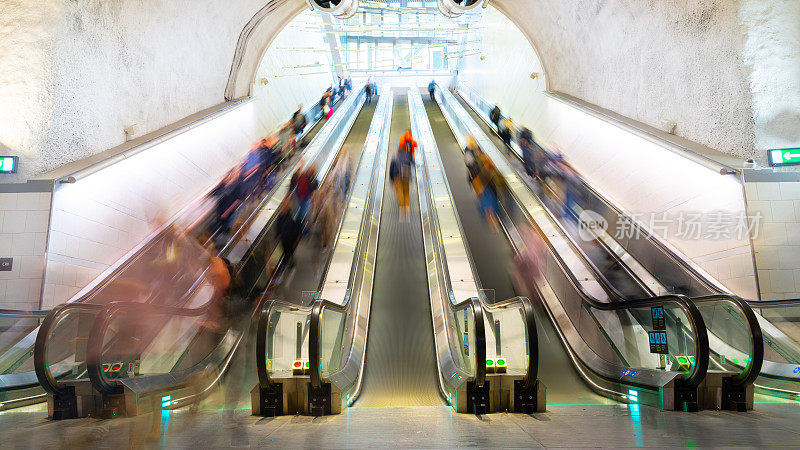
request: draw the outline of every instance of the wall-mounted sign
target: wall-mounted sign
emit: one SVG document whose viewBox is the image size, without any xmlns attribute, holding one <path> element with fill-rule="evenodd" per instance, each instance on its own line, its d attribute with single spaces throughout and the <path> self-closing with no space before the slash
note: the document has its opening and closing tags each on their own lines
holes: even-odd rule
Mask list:
<svg viewBox="0 0 800 450">
<path fill-rule="evenodd" d="M 0 258 L 0 271 L 12 271 L 13 269 L 13 258 Z"/>
<path fill-rule="evenodd" d="M 800 148 L 795 148 L 791 149 L 776 149 L 768 151 L 769 160 L 770 166 L 777 166 L 800 165 Z"/>
<path fill-rule="evenodd" d="M 0 173 L 4 174 L 11 173 L 16 173 L 18 166 L 18 156 L 0 156 Z"/>
</svg>

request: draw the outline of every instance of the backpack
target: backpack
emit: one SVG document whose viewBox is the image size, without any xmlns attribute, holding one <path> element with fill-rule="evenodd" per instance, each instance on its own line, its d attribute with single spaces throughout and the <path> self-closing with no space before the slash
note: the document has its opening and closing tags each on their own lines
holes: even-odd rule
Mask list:
<svg viewBox="0 0 800 450">
<path fill-rule="evenodd" d="M 394 182 L 397 177 L 399 176 L 400 172 L 399 164 L 397 159 L 396 157 L 391 161 L 390 166 L 389 174 L 390 180 Z"/>
</svg>

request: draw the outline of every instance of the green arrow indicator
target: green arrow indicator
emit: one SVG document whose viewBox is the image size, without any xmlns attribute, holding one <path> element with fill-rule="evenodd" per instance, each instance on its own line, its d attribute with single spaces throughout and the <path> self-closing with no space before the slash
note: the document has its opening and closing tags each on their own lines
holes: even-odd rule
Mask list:
<svg viewBox="0 0 800 450">
<path fill-rule="evenodd" d="M 773 149 L 768 152 L 770 164 L 774 167 L 779 166 L 796 165 L 800 165 L 800 148 L 792 148 L 790 149 Z"/>
</svg>

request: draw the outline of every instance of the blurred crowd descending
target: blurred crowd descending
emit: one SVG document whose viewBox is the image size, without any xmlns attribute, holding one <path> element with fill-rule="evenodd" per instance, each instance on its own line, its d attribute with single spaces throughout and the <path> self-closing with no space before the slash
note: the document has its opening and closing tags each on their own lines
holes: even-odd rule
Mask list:
<svg viewBox="0 0 800 450">
<path fill-rule="evenodd" d="M 279 243 L 284 267 L 288 269 L 285 280 L 293 274 L 297 263 L 295 253 L 301 243 L 306 242 L 311 245 L 310 250 L 313 255 L 313 261 L 305 261 L 317 269 L 321 268 L 321 257 L 331 251 L 338 223 L 344 209 L 344 205 L 350 185 L 351 175 L 349 156 L 341 155 L 334 163 L 329 175 L 320 186 L 321 175 L 316 165 L 311 163 L 306 169 L 300 169 L 292 175 L 289 192 L 280 205 L 277 218 L 276 239 Z M 282 281 L 285 285 L 288 281 Z"/>
<path fill-rule="evenodd" d="M 464 157 L 467 170 L 468 179 L 474 190 L 478 199 L 478 206 L 482 215 L 487 221 L 493 230 L 499 230 L 502 217 L 502 209 L 500 205 L 500 200 L 508 195 L 508 187 L 504 179 L 493 162 L 480 147 L 473 136 L 468 136 L 466 146 L 464 150 Z"/>
</svg>

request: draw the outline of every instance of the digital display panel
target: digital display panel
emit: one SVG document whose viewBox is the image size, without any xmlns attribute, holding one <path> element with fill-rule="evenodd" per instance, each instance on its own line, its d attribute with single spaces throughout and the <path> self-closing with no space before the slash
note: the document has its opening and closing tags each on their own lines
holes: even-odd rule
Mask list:
<svg viewBox="0 0 800 450">
<path fill-rule="evenodd" d="M 666 331 L 652 331 L 648 333 L 649 338 L 650 352 L 658 354 L 667 354 L 668 352 L 667 334 Z"/>
<path fill-rule="evenodd" d="M 652 328 L 655 330 L 665 330 L 666 328 L 665 320 L 664 315 L 664 306 L 655 306 L 651 308 Z"/>
</svg>

